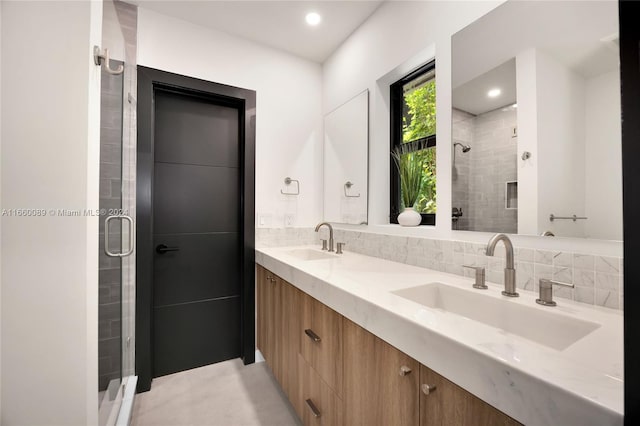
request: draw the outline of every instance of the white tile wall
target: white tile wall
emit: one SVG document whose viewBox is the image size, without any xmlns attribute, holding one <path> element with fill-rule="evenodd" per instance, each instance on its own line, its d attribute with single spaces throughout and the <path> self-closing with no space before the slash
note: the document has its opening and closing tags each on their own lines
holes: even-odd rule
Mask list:
<svg viewBox="0 0 640 426">
<path fill-rule="evenodd" d="M 564 251 L 554 251 L 515 247 L 516 276 L 518 288 L 537 292 L 539 279 L 544 278 L 573 283 L 575 288 L 558 287 L 554 289 L 554 297 L 616 309 L 622 309 L 623 258 L 602 256 Z M 390 235 L 342 229 L 335 229 L 334 234 L 335 241 L 346 242 L 345 250 L 398 262 L 469 277 L 473 277 L 474 270 L 462 267 L 465 265 L 487 267 L 487 281 L 502 284 L 505 253 L 504 246 L 500 245 L 496 248 L 496 257 L 489 257 L 484 254 L 485 244 L 460 241 Z M 311 228 L 257 228 L 256 233 L 256 247 L 271 247 L 296 245 L 319 244 L 320 238 L 328 238 L 328 231 L 324 227 L 318 234 Z"/>
</svg>

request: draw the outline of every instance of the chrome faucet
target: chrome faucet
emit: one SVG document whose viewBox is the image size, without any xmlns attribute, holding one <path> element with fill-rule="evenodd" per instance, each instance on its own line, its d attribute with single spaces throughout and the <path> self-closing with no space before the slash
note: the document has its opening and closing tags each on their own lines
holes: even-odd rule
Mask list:
<svg viewBox="0 0 640 426">
<path fill-rule="evenodd" d="M 334 242 L 333 229 L 331 225 L 327 222 L 322 222 L 317 225 L 314 232 L 318 232 L 321 226 L 326 225 L 329 229 L 329 245 L 328 249 L 329 253 L 334 251 Z"/>
<path fill-rule="evenodd" d="M 514 266 L 514 251 L 512 243 L 507 235 L 500 233 L 493 236 L 489 241 L 487 245 L 486 252 L 487 256 L 494 256 L 495 247 L 500 240 L 504 243 L 506 251 L 506 266 L 504 270 L 504 284 L 505 288 L 502 294 L 509 297 L 518 297 L 519 295 L 516 291 L 516 272 Z"/>
</svg>

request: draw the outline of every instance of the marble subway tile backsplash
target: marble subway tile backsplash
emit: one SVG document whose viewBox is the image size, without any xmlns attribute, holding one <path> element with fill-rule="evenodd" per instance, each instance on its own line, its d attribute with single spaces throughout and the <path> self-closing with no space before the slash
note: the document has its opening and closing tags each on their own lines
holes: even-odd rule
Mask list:
<svg viewBox="0 0 640 426">
<path fill-rule="evenodd" d="M 515 247 L 516 283 L 518 288 L 537 292 L 539 279 L 545 278 L 574 284 L 576 288 L 554 287 L 554 297 L 615 309 L 622 309 L 623 258 L 592 255 L 588 254 Z M 502 244 L 496 247 L 495 257 L 489 257 L 484 254 L 485 244 L 460 241 L 390 235 L 341 229 L 335 229 L 334 234 L 335 241 L 346 242 L 345 250 L 370 256 L 468 277 L 474 277 L 474 270 L 463 266 L 485 266 L 487 280 L 494 283 L 502 284 L 505 261 L 505 250 Z M 256 228 L 256 247 L 271 247 L 296 245 L 319 244 L 320 238 L 328 238 L 328 231 L 324 227 L 317 235 L 312 228 Z"/>
</svg>

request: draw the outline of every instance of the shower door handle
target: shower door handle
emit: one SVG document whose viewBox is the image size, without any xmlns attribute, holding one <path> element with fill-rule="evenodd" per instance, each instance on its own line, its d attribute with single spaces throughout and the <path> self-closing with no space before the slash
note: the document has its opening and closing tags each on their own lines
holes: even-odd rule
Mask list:
<svg viewBox="0 0 640 426">
<path fill-rule="evenodd" d="M 124 257 L 128 256 L 132 254 L 134 249 L 134 221 L 130 216 L 126 215 L 113 215 L 105 218 L 104 233 L 105 234 L 104 241 L 104 250 L 107 256 L 114 257 Z M 129 226 L 128 250 L 125 252 L 116 253 L 111 251 L 109 247 L 109 223 L 115 219 L 120 219 L 127 222 Z"/>
</svg>

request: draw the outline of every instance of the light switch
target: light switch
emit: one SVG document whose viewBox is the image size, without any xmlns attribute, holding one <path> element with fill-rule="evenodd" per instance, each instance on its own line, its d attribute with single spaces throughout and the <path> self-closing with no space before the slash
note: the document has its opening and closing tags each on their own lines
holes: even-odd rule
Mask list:
<svg viewBox="0 0 640 426">
<path fill-rule="evenodd" d="M 259 227 L 267 227 L 271 225 L 271 216 L 268 214 L 258 214 L 257 221 Z"/>
</svg>

